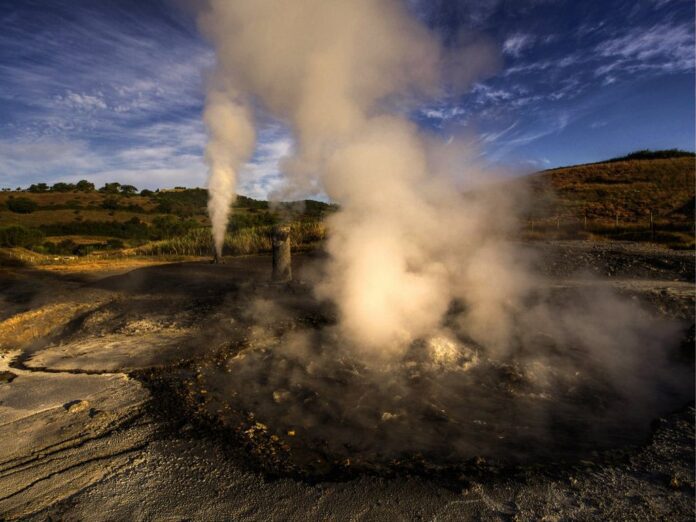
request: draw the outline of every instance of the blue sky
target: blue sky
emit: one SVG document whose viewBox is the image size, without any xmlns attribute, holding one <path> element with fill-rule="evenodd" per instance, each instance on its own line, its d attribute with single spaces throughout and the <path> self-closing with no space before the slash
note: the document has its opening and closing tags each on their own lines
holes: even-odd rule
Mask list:
<svg viewBox="0 0 696 522">
<path fill-rule="evenodd" d="M 409 7 L 449 45 L 463 32 L 488 39 L 500 53 L 499 68 L 464 94 L 430 101 L 413 114 L 413 119 L 428 130 L 446 135 L 463 133 L 475 136 L 484 161 L 519 172 L 600 160 L 642 148 L 694 148 L 694 4 L 692 0 L 407 0 Z M 211 47 L 201 39 L 190 16 L 165 0 L 0 0 L 0 186 L 15 187 L 37 182 L 73 181 L 84 178 L 95 182 L 118 181 L 144 188 L 205 185 L 206 171 L 202 156 L 206 133 L 201 121 L 205 75 L 215 61 Z M 245 171 L 239 193 L 263 198 L 279 179 L 277 160 L 292 149 L 291 137 L 282 125 L 271 123 L 260 129 L 257 152 Z"/>
</svg>

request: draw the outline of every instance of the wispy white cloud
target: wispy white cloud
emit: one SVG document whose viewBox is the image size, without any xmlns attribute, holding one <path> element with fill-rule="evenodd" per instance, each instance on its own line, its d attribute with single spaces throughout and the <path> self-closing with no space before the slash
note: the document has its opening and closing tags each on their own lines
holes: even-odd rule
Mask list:
<svg viewBox="0 0 696 522">
<path fill-rule="evenodd" d="M 596 76 L 603 76 L 610 72 L 623 71 L 631 73 L 644 71 L 679 72 L 694 70 L 694 33 L 692 24 L 675 24 L 666 22 L 647 27 L 633 27 L 619 35 L 605 40 L 596 46 L 595 50 L 598 55 L 610 60 L 597 67 Z"/>
<path fill-rule="evenodd" d="M 501 88 L 496 88 L 488 84 L 482 83 L 477 83 L 472 90 L 473 95 L 476 97 L 477 103 L 481 104 L 490 103 L 495 103 L 512 99 L 514 96 L 514 92 Z"/>
<path fill-rule="evenodd" d="M 485 132 L 480 135 L 479 140 L 482 143 L 487 144 L 496 142 L 511 132 L 520 122 L 516 121 L 506 128 L 500 131 L 492 132 Z"/>
<path fill-rule="evenodd" d="M 57 104 L 65 106 L 73 110 L 84 110 L 89 111 L 99 109 L 104 109 L 108 108 L 104 99 L 103 93 L 99 92 L 94 94 L 80 93 L 76 93 L 69 90 L 64 96 L 58 95 L 54 98 Z"/>
<path fill-rule="evenodd" d="M 506 39 L 503 44 L 503 53 L 513 57 L 518 57 L 527 49 L 533 45 L 535 41 L 535 37 L 531 34 L 519 33 L 515 33 Z"/>
<path fill-rule="evenodd" d="M 450 120 L 465 115 L 466 111 L 460 106 L 449 104 L 443 104 L 428 106 L 421 109 L 421 114 L 427 118 L 435 120 Z"/>
<path fill-rule="evenodd" d="M 165 16 L 144 19 L 129 9 L 118 9 L 115 4 L 105 9 L 83 3 L 63 7 L 66 14 L 51 16 L 41 11 L 28 9 L 16 15 L 26 17 L 23 23 L 15 23 L 0 33 L 0 47 L 7 58 L 0 61 L 0 99 L 13 103 L 7 107 L 19 126 L 14 131 L 32 131 L 32 125 L 45 119 L 61 119 L 70 125 L 51 125 L 50 133 L 69 130 L 73 139 L 80 130 L 87 130 L 93 136 L 95 112 L 100 111 L 98 130 L 106 132 L 124 129 L 147 118 L 167 118 L 201 106 L 204 72 L 213 62 L 213 53 L 203 41 L 172 24 Z"/>
<path fill-rule="evenodd" d="M 87 179 L 98 185 L 116 180 L 123 183 L 130 183 L 142 188 L 172 187 L 177 185 L 194 186 L 204 186 L 206 177 L 206 168 L 200 154 L 183 153 L 174 147 L 135 146 L 118 150 L 110 150 L 108 154 L 95 149 L 91 144 L 82 140 L 57 139 L 45 137 L 35 140 L 0 139 L 0 186 L 8 187 L 25 186 L 37 181 L 52 183 L 59 181 L 73 182 L 82 179 Z"/>
</svg>

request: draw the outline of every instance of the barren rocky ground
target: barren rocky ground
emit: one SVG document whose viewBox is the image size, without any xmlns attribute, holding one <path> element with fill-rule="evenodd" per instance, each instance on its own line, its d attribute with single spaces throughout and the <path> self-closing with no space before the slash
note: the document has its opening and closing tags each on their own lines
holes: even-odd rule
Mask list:
<svg viewBox="0 0 696 522">
<path fill-rule="evenodd" d="M 295 256 L 296 283 L 286 287 L 269 286 L 270 258 L 259 256 L 232 258 L 227 264 L 188 263 L 89 273 L 49 272 L 25 268 L 7 269 L 0 273 L 0 503 L 0 518 L 30 520 L 633 520 L 688 520 L 694 516 L 694 396 L 646 421 L 645 435 L 624 445 L 557 462 L 543 461 L 500 466 L 481 458 L 444 470 L 416 464 L 391 467 L 357 467 L 320 462 L 301 468 L 281 457 L 285 446 L 297 448 L 258 419 L 243 419 L 243 431 L 229 422 L 224 405 L 211 398 L 215 385 L 207 371 L 250 335 L 249 296 L 282 299 L 298 313 L 289 323 L 320 321 L 332 312 L 318 311 L 305 298 L 318 257 Z M 536 261 L 547 287 L 565 292 L 588 287 L 607 288 L 638 301 L 655 314 L 679 320 L 683 325 L 683 343 L 674 355 L 693 376 L 694 253 L 615 243 L 556 242 L 536 245 Z M 305 436 L 301 430 L 284 434 L 296 440 Z"/>
</svg>

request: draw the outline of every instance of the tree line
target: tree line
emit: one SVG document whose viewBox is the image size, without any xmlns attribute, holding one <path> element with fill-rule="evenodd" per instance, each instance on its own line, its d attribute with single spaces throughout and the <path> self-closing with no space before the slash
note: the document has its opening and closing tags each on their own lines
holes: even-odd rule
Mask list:
<svg viewBox="0 0 696 522">
<path fill-rule="evenodd" d="M 27 189 L 28 192 L 35 193 L 58 192 L 98 192 L 108 194 L 135 195 L 139 192 L 135 186 L 127 184 L 121 184 L 117 182 L 107 183 L 97 191 L 95 184 L 86 180 L 81 180 L 76 183 L 58 182 L 50 186 L 46 183 L 38 183 L 30 185 Z M 144 195 L 152 194 L 152 192 L 146 189 L 140 192 Z"/>
</svg>

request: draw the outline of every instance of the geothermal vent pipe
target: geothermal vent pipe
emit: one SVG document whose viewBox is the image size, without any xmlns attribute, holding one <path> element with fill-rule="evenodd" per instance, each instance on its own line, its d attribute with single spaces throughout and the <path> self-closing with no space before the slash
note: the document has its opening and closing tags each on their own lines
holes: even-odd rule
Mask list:
<svg viewBox="0 0 696 522">
<path fill-rule="evenodd" d="M 290 229 L 289 225 L 277 225 L 273 227 L 271 234 L 272 242 L 272 256 L 273 268 L 272 279 L 276 282 L 287 282 L 292 279 L 291 264 Z"/>
</svg>

